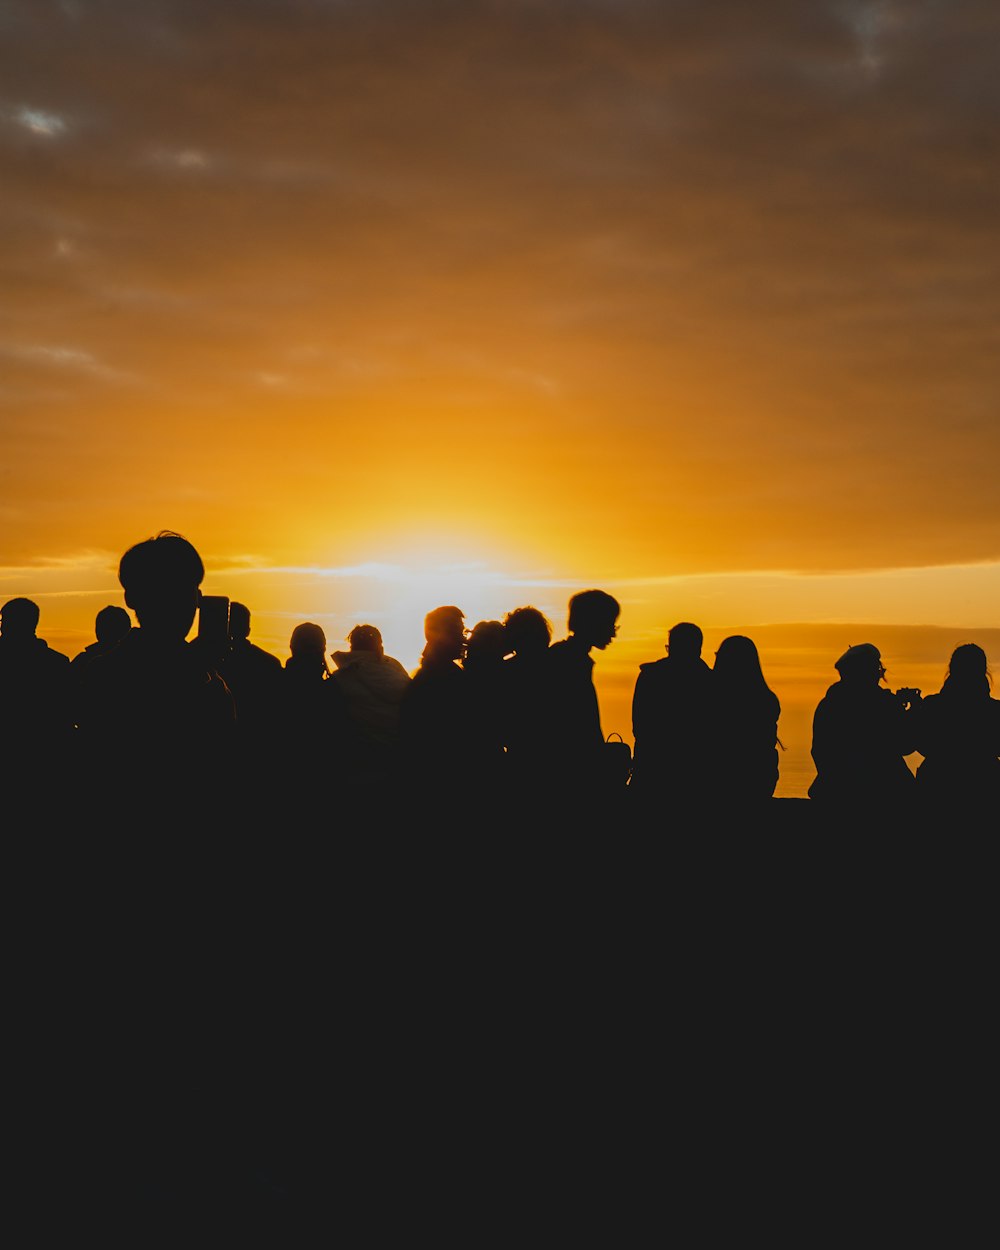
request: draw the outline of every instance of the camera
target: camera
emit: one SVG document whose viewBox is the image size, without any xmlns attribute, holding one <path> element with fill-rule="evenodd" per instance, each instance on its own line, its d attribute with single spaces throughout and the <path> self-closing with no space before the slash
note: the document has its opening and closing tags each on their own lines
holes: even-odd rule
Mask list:
<svg viewBox="0 0 1000 1250">
<path fill-rule="evenodd" d="M 921 690 L 918 688 L 900 688 L 895 693 L 896 697 L 904 704 L 912 704 L 918 702 L 921 698 Z"/>
</svg>

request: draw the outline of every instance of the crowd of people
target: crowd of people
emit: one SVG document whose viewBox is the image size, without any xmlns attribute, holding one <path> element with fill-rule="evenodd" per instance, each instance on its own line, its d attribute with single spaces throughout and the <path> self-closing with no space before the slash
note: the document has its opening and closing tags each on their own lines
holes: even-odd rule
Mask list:
<svg viewBox="0 0 1000 1250">
<path fill-rule="evenodd" d="M 470 1030 L 498 1028 L 505 985 L 522 980 L 531 1015 L 511 1021 L 504 1052 L 535 1032 L 540 1003 L 556 1002 L 569 967 L 580 980 L 579 1029 L 593 1027 L 593 976 L 617 986 L 642 948 L 653 962 L 631 967 L 639 1002 L 653 976 L 700 975 L 688 947 L 710 948 L 716 924 L 725 950 L 704 986 L 716 995 L 719 969 L 737 968 L 731 939 L 743 926 L 768 925 L 788 899 L 802 900 L 793 947 L 813 905 L 832 917 L 846 881 L 867 883 L 880 901 L 899 870 L 895 852 L 873 872 L 874 838 L 838 877 L 830 853 L 860 830 L 910 832 L 918 815 L 956 828 L 997 810 L 1000 718 L 983 649 L 971 642 L 955 649 L 940 693 L 887 689 L 879 649 L 864 642 L 835 661 L 839 676 L 815 708 L 812 748 L 817 773 L 804 808 L 845 838 L 810 840 L 832 885 L 824 896 L 796 855 L 786 883 L 765 839 L 733 838 L 705 871 L 697 857 L 714 856 L 715 839 L 584 837 L 580 834 L 752 832 L 778 785 L 780 708 L 751 637 L 725 637 L 709 665 L 698 625 L 682 620 L 669 629 L 665 657 L 640 665 L 632 698 L 634 753 L 625 766 L 604 735 L 592 669 L 619 629 L 620 603 L 600 588 L 570 596 L 565 638 L 530 604 L 469 628 L 459 605 L 437 605 L 426 614 L 424 652 L 412 673 L 386 652 L 377 626 L 360 621 L 336 651 L 315 621 L 295 625 L 285 661 L 252 643 L 249 607 L 202 595 L 203 559 L 184 536 L 165 530 L 128 548 L 118 564 L 124 602 L 97 612 L 94 641 L 70 659 L 38 637 L 39 605 L 19 596 L 0 608 L 0 734 L 10 811 L 24 812 L 25 837 L 6 840 L 24 853 L 8 877 L 20 908 L 11 932 L 30 935 L 22 1019 L 43 1021 L 37 1042 L 60 1142 L 94 1185 L 140 1201 L 149 1218 L 196 1211 L 207 1194 L 260 1215 L 321 1184 L 330 1123 L 342 1124 L 347 1087 L 357 1099 L 357 1134 L 381 1133 L 416 1091 L 435 1092 L 405 1055 L 422 1033 L 452 1063 Z M 423 1151 L 426 1105 L 408 1149 Z M 924 757 L 913 775 L 905 758 L 915 750 Z"/>
<path fill-rule="evenodd" d="M 553 624 L 531 604 L 468 628 L 462 608 L 450 604 L 431 608 L 424 620 L 424 651 L 413 673 L 386 652 L 377 626 L 360 622 L 348 633 L 348 649 L 329 651 L 324 629 L 310 620 L 294 626 L 285 661 L 250 641 L 251 613 L 246 605 L 201 595 L 205 566 L 196 548 L 178 532 L 163 531 L 127 549 L 118 570 L 126 606 L 108 605 L 96 613 L 95 640 L 71 660 L 37 636 L 41 610 L 30 598 L 12 598 L 0 610 L 0 689 L 5 757 L 23 781 L 44 781 L 47 792 L 98 802 L 111 786 L 148 824 L 170 823 L 180 806 L 196 803 L 206 819 L 280 821 L 284 810 L 319 793 L 338 795 L 341 811 L 367 821 L 391 821 L 420 810 L 443 820 L 600 822 L 621 817 L 650 827 L 753 818 L 775 794 L 779 773 L 779 700 L 766 681 L 756 644 L 743 634 L 724 638 L 709 666 L 699 626 L 683 620 L 670 629 L 663 659 L 640 664 L 632 700 L 633 753 L 624 766 L 605 738 L 593 675 L 594 655 L 614 641 L 622 608 L 612 594 L 586 589 L 569 598 L 566 637 L 553 640 Z M 987 656 L 975 642 L 956 648 L 940 693 L 886 689 L 879 649 L 867 642 L 850 648 L 835 662 L 839 677 L 815 708 L 812 745 L 816 774 L 808 793 L 818 810 L 849 822 L 973 811 L 996 802 L 1000 787 L 1000 701 L 992 697 Z M 924 758 L 914 770 L 905 759 L 915 751 Z M 221 603 L 221 625 L 209 628 Z"/>
</svg>

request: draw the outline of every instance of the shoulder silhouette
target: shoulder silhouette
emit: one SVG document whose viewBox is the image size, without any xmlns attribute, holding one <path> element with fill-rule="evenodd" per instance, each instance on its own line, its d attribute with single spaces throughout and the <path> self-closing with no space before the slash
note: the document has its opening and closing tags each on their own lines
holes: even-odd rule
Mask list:
<svg viewBox="0 0 1000 1250">
<path fill-rule="evenodd" d="M 937 822 L 958 816 L 978 824 L 986 812 L 995 812 L 1000 798 L 1000 701 L 992 696 L 992 680 L 985 651 L 975 643 L 966 643 L 955 648 L 950 658 L 947 673 L 939 692 L 924 697 L 916 708 L 916 748 L 923 758 L 916 771 L 917 792 L 921 809 Z"/>
<path fill-rule="evenodd" d="M 513 803 L 522 810 L 548 787 L 550 713 L 545 688 L 547 670 L 546 655 L 552 639 L 552 624 L 541 610 L 530 604 L 511 609 L 503 618 L 506 644 L 509 653 L 503 663 L 503 685 L 502 698 L 503 736 L 507 757 L 507 775 Z"/>
<path fill-rule="evenodd" d="M 331 679 L 341 694 L 346 721 L 346 742 L 347 760 L 345 780 L 348 790 L 383 811 L 389 799 L 388 789 L 395 780 L 401 707 L 411 676 L 399 660 L 385 653 L 382 632 L 373 624 L 359 623 L 347 635 L 348 649 L 333 651 L 334 668 Z"/>
<path fill-rule="evenodd" d="M 598 823 L 606 817 L 606 806 L 612 799 L 612 775 L 608 766 L 598 695 L 594 682 L 592 649 L 603 650 L 616 638 L 621 607 L 617 599 L 600 589 L 588 589 L 572 595 L 568 603 L 567 637 L 552 643 L 545 653 L 544 687 L 550 737 L 550 783 L 552 801 Z"/>
<path fill-rule="evenodd" d="M 399 763 L 405 784 L 418 799 L 442 807 L 455 808 L 463 806 L 468 783 L 470 760 L 473 754 L 470 740 L 471 706 L 467 675 L 461 665 L 466 649 L 466 634 L 463 611 L 455 605 L 443 605 L 428 612 L 424 621 L 425 644 L 419 664 L 406 691 L 400 708 Z"/>
<path fill-rule="evenodd" d="M 757 645 L 746 635 L 730 635 L 722 640 L 716 652 L 712 672 L 709 733 L 713 765 L 718 771 L 714 790 L 718 797 L 717 803 L 738 814 L 752 816 L 754 807 L 773 796 L 779 776 L 778 738 L 779 700 L 765 680 Z"/>
<path fill-rule="evenodd" d="M 219 791 L 215 772 L 231 763 L 236 727 L 234 699 L 220 674 L 196 643 L 187 641 L 200 605 L 204 565 L 196 548 L 180 533 L 165 530 L 128 548 L 119 561 L 118 574 L 124 596 L 138 623 L 86 667 L 80 698 L 80 730 L 90 777 L 95 781 L 114 763 L 121 772 L 121 783 L 153 822 L 169 821 L 186 801 L 209 802 Z"/>
<path fill-rule="evenodd" d="M 829 686 L 813 715 L 811 753 L 817 772 L 809 788 L 809 796 L 839 820 L 847 817 L 876 825 L 906 817 L 912 812 L 914 778 L 904 758 L 915 750 L 916 719 L 912 712 L 918 692 L 907 690 L 895 693 L 881 684 L 886 674 L 879 649 L 871 643 L 852 645 L 834 663 L 840 679 Z"/>
<path fill-rule="evenodd" d="M 75 714 L 70 660 L 67 655 L 50 647 L 37 633 L 41 615 L 39 606 L 32 599 L 18 597 L 8 600 L 0 609 L 0 747 L 14 786 L 33 788 L 39 780 L 58 777 L 73 758 Z"/>
<path fill-rule="evenodd" d="M 669 629 L 665 658 L 641 663 L 632 696 L 632 722 L 634 741 L 634 765 L 630 788 L 634 806 L 646 820 L 666 823 L 675 818 L 686 821 L 710 800 L 715 762 L 712 739 L 712 672 L 702 657 L 703 633 L 698 625 L 682 620 Z"/>
</svg>

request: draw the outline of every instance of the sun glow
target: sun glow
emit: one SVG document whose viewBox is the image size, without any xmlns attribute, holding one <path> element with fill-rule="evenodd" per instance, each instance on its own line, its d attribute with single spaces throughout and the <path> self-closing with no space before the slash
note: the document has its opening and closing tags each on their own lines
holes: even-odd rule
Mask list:
<svg viewBox="0 0 1000 1250">
<path fill-rule="evenodd" d="M 483 619 L 499 619 L 521 601 L 512 599 L 515 589 L 509 576 L 481 559 L 471 559 L 467 554 L 448 547 L 413 542 L 398 551 L 392 563 L 379 564 L 377 605 L 373 599 L 369 622 L 380 627 L 387 653 L 395 655 L 409 670 L 417 666 L 424 643 L 423 622 L 428 612 L 438 606 L 452 603 L 463 610 L 468 628 Z"/>
</svg>

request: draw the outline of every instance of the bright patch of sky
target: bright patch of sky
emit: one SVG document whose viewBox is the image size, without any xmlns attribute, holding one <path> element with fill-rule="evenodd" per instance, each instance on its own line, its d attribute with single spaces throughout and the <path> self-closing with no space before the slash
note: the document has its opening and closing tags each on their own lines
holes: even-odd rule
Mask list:
<svg viewBox="0 0 1000 1250">
<path fill-rule="evenodd" d="M 64 132 L 67 128 L 67 122 L 60 116 L 43 110 L 20 105 L 15 115 L 17 121 L 25 128 L 34 134 L 47 137 L 53 137 Z"/>
<path fill-rule="evenodd" d="M 880 72 L 884 61 L 884 55 L 881 47 L 883 34 L 887 25 L 887 6 L 884 0 L 871 0 L 852 7 L 848 15 L 848 20 L 858 40 L 860 66 L 867 75 L 874 77 Z"/>
<path fill-rule="evenodd" d="M 158 164 L 189 170 L 200 170 L 209 168 L 212 163 L 211 158 L 205 153 L 196 149 L 188 148 L 186 149 L 174 150 L 158 149 L 151 154 L 153 161 Z"/>
<path fill-rule="evenodd" d="M 49 364 L 56 368 L 80 372 L 105 379 L 118 378 L 123 376 L 102 362 L 90 352 L 78 348 L 62 346 L 27 345 L 11 349 L 10 354 L 23 360 Z"/>
</svg>

